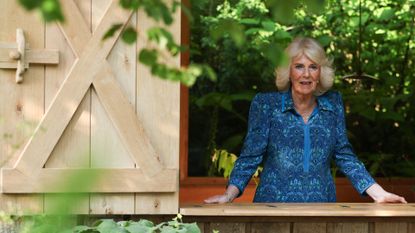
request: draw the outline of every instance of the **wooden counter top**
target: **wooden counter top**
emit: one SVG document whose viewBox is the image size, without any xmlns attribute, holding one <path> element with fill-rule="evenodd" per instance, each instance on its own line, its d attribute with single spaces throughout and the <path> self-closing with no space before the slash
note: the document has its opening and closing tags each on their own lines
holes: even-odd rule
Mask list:
<svg viewBox="0 0 415 233">
<path fill-rule="evenodd" d="M 365 203 L 231 203 L 227 204 L 203 204 L 185 205 L 181 206 L 180 211 L 181 214 L 187 216 L 285 216 L 307 216 L 314 217 L 318 216 L 335 217 L 341 216 L 346 217 L 414 217 L 415 220 L 415 203 L 403 204 L 387 204 Z"/>
</svg>

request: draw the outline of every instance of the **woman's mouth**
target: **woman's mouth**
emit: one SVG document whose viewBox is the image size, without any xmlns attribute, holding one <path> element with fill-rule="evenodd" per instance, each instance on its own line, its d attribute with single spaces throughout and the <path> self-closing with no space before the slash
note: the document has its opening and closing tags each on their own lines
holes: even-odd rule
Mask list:
<svg viewBox="0 0 415 233">
<path fill-rule="evenodd" d="M 300 81 L 299 83 L 302 85 L 311 85 L 312 83 L 312 81 Z"/>
</svg>

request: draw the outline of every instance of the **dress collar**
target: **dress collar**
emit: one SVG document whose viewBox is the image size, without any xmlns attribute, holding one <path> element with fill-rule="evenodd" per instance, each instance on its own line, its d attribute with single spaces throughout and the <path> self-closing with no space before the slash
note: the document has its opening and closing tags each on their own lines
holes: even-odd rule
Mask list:
<svg viewBox="0 0 415 233">
<path fill-rule="evenodd" d="M 288 90 L 282 93 L 282 112 L 290 111 L 295 109 L 294 106 L 291 90 L 291 88 L 288 89 Z M 326 94 L 324 94 L 316 97 L 318 109 L 323 110 L 331 111 L 334 112 L 334 109 L 332 104 Z"/>
</svg>

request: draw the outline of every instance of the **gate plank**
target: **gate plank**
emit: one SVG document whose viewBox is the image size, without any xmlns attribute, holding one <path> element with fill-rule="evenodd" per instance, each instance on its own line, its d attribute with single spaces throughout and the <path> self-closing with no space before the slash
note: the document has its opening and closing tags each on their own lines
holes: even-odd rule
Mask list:
<svg viewBox="0 0 415 233">
<path fill-rule="evenodd" d="M 16 70 L 8 70 L 0 69 L 0 91 L 1 95 L 0 116 L 0 167 L 12 167 L 15 163 L 22 149 L 28 140 L 34 130 L 34 126 L 38 124 L 44 112 L 44 93 L 43 89 L 44 85 L 44 71 L 43 66 L 33 66 L 24 73 L 24 80 L 22 84 L 15 84 L 15 74 Z M 27 43 L 33 48 L 40 49 L 44 47 L 44 24 L 36 14 L 27 12 L 15 1 L 3 1 L 0 1 L 0 41 L 12 43 L 16 41 L 16 28 L 23 28 Z M 8 209 L 10 205 L 21 209 L 22 211 L 32 213 L 41 213 L 43 210 L 43 195 L 7 195 L 1 194 L 1 209 L 12 212 L 16 209 Z"/>
<path fill-rule="evenodd" d="M 407 233 L 408 231 L 408 223 L 404 222 L 375 222 L 374 233 Z"/>
<path fill-rule="evenodd" d="M 363 223 L 327 223 L 327 233 L 369 233 L 369 224 L 367 223 L 361 222 Z"/>
<path fill-rule="evenodd" d="M 134 168 L 135 164 L 131 158 L 131 156 L 125 148 L 122 140 L 114 127 L 114 125 L 108 117 L 108 113 L 103 109 L 95 92 L 94 91 L 92 102 L 92 109 L 95 122 L 92 126 L 92 155 L 93 166 L 110 167 L 123 167 Z M 135 71 L 136 57 L 136 51 L 135 47 L 128 46 L 118 39 L 108 57 L 108 65 L 112 67 L 112 71 L 122 90 L 122 94 L 127 97 L 130 104 L 135 105 L 135 83 L 136 75 Z M 90 204 L 91 213 L 104 214 L 135 214 L 134 205 L 135 199 L 134 194 L 96 194 L 91 195 Z M 92 28 L 95 29 L 99 23 L 110 1 L 106 0 L 92 0 L 93 7 L 92 10 Z M 133 15 L 128 26 L 135 22 L 135 18 Z M 110 140 L 110 143 L 105 143 L 105 140 Z M 106 136 L 101 135 L 104 131 Z"/>
<path fill-rule="evenodd" d="M 45 168 L 89 168 L 90 152 L 90 92 L 88 90 L 76 111 L 45 164 Z M 45 85 L 45 98 L 46 108 L 50 105 L 54 97 L 73 66 L 76 59 L 73 48 L 68 43 L 64 35 L 57 24 L 48 24 L 46 30 L 46 44 L 47 48 L 57 48 L 60 52 L 61 59 L 59 65 L 54 67 L 46 66 Z M 45 212 L 50 212 L 65 199 L 69 197 L 67 210 L 74 214 L 89 214 L 89 194 L 83 194 L 74 198 L 57 194 L 49 194 L 45 196 Z M 90 21 L 84 21 L 90 19 L 91 6 L 89 1 L 79 1 L 76 3 L 72 1 L 62 1 L 64 15 L 67 16 L 65 23 L 70 24 L 73 19 L 67 13 L 69 9 L 65 8 L 65 5 L 72 4 L 84 14 L 79 18 L 85 22 L 78 22 L 78 28 L 83 28 L 82 25 L 86 25 L 86 33 L 90 33 L 89 26 Z M 79 39 L 83 36 L 79 33 Z"/>
<path fill-rule="evenodd" d="M 318 223 L 300 222 L 295 222 L 293 225 L 293 233 L 326 233 L 326 223 Z"/>
<path fill-rule="evenodd" d="M 148 136 L 157 153 L 160 154 L 163 164 L 168 168 L 179 169 L 179 143 L 180 121 L 180 83 L 168 82 L 152 76 L 150 70 L 142 64 L 138 62 L 137 69 L 137 113 L 140 118 L 145 129 L 153 129 L 147 132 Z M 149 19 L 143 11 L 139 10 L 137 13 L 137 26 L 138 38 L 137 49 L 139 50 L 149 45 L 145 37 L 147 29 L 158 25 Z M 161 202 L 163 206 L 169 206 L 169 213 L 175 214 L 179 208 L 178 203 L 178 192 L 171 195 L 154 194 L 151 203 Z M 176 11 L 174 23 L 167 28 L 173 35 L 176 42 L 180 40 L 181 24 L 180 11 Z M 143 207 L 143 202 L 148 200 L 141 200 L 142 194 L 136 194 L 136 214 L 145 213 Z M 180 67 L 180 56 L 168 59 L 168 64 L 172 66 Z M 158 212 L 157 208 L 152 209 L 148 209 L 145 211 Z M 165 2 L 171 2 L 170 0 Z"/>
<path fill-rule="evenodd" d="M 290 223 L 251 223 L 251 233 L 265 233 L 269 232 L 278 233 L 290 233 Z"/>
</svg>

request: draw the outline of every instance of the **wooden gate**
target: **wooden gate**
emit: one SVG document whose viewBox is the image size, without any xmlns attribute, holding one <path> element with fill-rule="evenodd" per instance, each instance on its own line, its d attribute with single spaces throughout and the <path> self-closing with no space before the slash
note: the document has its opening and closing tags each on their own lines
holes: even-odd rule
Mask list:
<svg viewBox="0 0 415 233">
<path fill-rule="evenodd" d="M 1 205 L 4 210 L 11 211 L 10 207 L 37 213 L 48 212 L 53 202 L 63 191 L 59 183 L 73 174 L 88 176 L 91 170 L 98 173 L 96 182 L 87 185 L 73 184 L 65 190 L 81 194 L 83 202 L 72 212 L 82 214 L 173 214 L 178 212 L 179 110 L 180 87 L 178 83 L 172 83 L 153 78 L 147 68 L 136 62 L 137 50 L 148 45 L 144 35 L 147 29 L 156 25 L 142 12 L 129 12 L 121 9 L 117 0 L 66 0 L 61 2 L 65 17 L 65 23 L 46 25 L 35 15 L 27 13 L 13 0 L 0 1 L 0 118 L 2 182 Z M 135 45 L 126 45 L 119 38 L 119 33 L 103 42 L 102 37 L 111 26 L 118 23 L 135 27 L 140 37 Z M 18 47 L 16 32 L 18 28 L 23 29 L 25 54 L 39 54 L 30 61 L 15 57 Z M 16 72 L 13 62 L 29 67 L 22 75 L 23 81 L 18 85 L 15 80 Z M 176 40 L 180 41 L 180 16 L 179 11 L 171 28 Z M 56 60 L 56 51 L 59 51 L 59 61 L 54 64 L 39 64 L 51 57 Z M 179 67 L 179 58 L 168 61 Z"/>
</svg>

